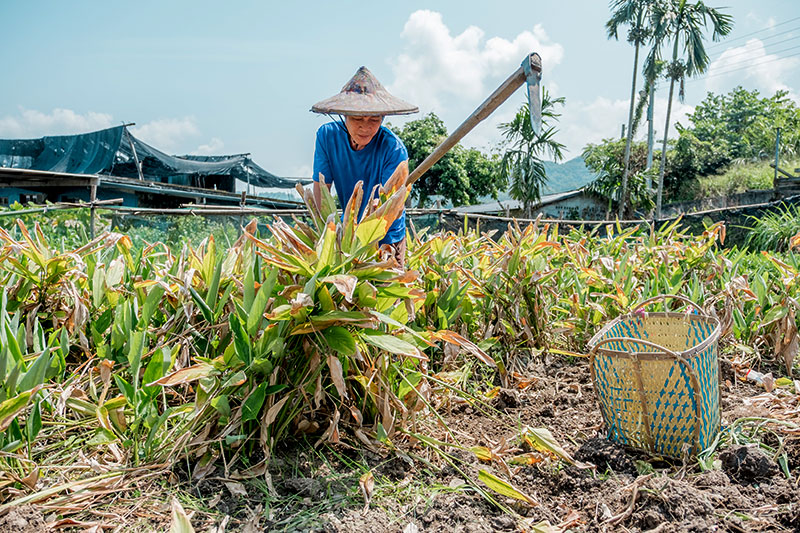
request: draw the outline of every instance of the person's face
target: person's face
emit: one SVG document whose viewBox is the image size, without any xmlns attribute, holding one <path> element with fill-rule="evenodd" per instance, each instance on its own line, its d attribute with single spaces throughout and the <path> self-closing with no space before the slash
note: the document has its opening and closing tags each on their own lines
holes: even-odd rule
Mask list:
<svg viewBox="0 0 800 533">
<path fill-rule="evenodd" d="M 367 145 L 374 137 L 382 124 L 383 116 L 346 116 L 345 119 L 348 131 L 353 140 L 358 146 L 359 149 Z"/>
</svg>

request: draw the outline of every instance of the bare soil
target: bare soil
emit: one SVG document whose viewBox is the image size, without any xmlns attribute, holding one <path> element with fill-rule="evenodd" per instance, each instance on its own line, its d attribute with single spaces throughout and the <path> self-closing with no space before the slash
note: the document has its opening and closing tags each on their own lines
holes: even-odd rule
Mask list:
<svg viewBox="0 0 800 533">
<path fill-rule="evenodd" d="M 279 451 L 270 463 L 272 486 L 262 481 L 231 484 L 220 468 L 200 481 L 189 482 L 187 472 L 175 471 L 182 482 L 167 489 L 184 491 L 196 504 L 185 505 L 197 532 L 243 532 L 280 531 L 329 533 L 436 532 L 476 533 L 530 531 L 533 524 L 548 520 L 555 532 L 800 532 L 800 435 L 783 435 L 783 448 L 792 477 L 788 480 L 777 462 L 754 445 L 727 445 L 719 450 L 713 469 L 702 471 L 697 462 L 669 462 L 606 440 L 586 361 L 555 358 L 530 363 L 523 375 L 536 379 L 526 388 L 502 389 L 490 402 L 495 411 L 464 402 L 441 406 L 440 411 L 456 439 L 463 447 L 484 446 L 512 454 L 528 451 L 517 439 L 523 426 L 548 428 L 563 447 L 579 462 L 595 466 L 587 469 L 549 460 L 526 466 L 513 466 L 504 474 L 496 464 L 483 463 L 469 449 L 449 448 L 450 462 L 427 447 L 395 435 L 398 452 L 366 451 L 358 442 L 314 449 L 311 442 L 290 444 Z M 724 426 L 744 416 L 776 417 L 765 399 L 764 388 L 736 380 L 729 367 L 722 366 L 721 402 Z M 501 475 L 537 503 L 532 505 L 498 495 L 478 484 L 497 501 L 498 506 L 480 494 L 473 484 L 482 468 Z M 34 506 L 24 506 L 0 516 L 0 533 L 48 532 L 43 516 Z M 368 470 L 374 474 L 375 489 L 367 509 L 359 487 L 359 477 Z M 154 512 L 149 526 L 138 527 L 136 531 L 166 530 L 169 512 Z M 419 433 L 434 432 L 437 439 L 448 440 L 445 430 L 433 423 Z M 768 446 L 779 447 L 776 436 L 764 431 Z M 114 531 L 135 531 L 122 526 Z"/>
<path fill-rule="evenodd" d="M 0 533 L 40 533 L 48 530 L 46 526 L 44 518 L 41 512 L 31 505 L 26 505 L 12 509 L 3 516 L 0 517 Z"/>
<path fill-rule="evenodd" d="M 479 445 L 494 448 L 503 443 L 515 444 L 520 426 L 547 427 L 561 444 L 579 461 L 597 466 L 594 471 L 551 461 L 514 468 L 511 483 L 538 503 L 532 506 L 495 495 L 498 501 L 518 514 L 517 519 L 491 504 L 464 481 L 464 475 L 477 480 L 478 471 L 488 467 L 468 451 L 456 450 L 450 453 L 462 461 L 461 472 L 444 463 L 437 471 L 419 462 L 409 465 L 400 460 L 380 463 L 374 474 L 398 485 L 411 478 L 434 491 L 411 500 L 390 495 L 374 501 L 367 512 L 353 506 L 328 511 L 317 524 L 304 530 L 336 533 L 397 532 L 461 532 L 526 531 L 532 523 L 548 520 L 556 531 L 705 532 L 781 531 L 800 532 L 800 489 L 798 485 L 800 441 L 796 436 L 784 442 L 793 479 L 787 479 L 774 460 L 755 446 L 731 446 L 719 453 L 715 468 L 703 472 L 694 460 L 688 464 L 651 457 L 641 452 L 624 448 L 606 439 L 585 360 L 566 364 L 561 358 L 533 367 L 529 373 L 539 379 L 527 390 L 504 390 L 494 399 L 494 406 L 508 415 L 513 424 L 498 423 L 498 418 L 466 404 L 455 406 L 444 417 L 452 430 L 467 446 Z M 722 389 L 723 424 L 744 416 L 770 416 L 769 412 L 743 400 L 765 393 L 763 389 L 738 381 L 725 380 Z M 286 479 L 281 488 L 312 498 L 307 487 L 315 485 Z M 732 375 L 728 368 L 723 368 L 723 377 Z"/>
</svg>

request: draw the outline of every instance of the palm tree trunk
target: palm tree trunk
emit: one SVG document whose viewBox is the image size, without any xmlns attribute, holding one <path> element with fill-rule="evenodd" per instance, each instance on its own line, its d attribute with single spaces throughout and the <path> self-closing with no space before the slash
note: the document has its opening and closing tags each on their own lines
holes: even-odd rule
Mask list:
<svg viewBox="0 0 800 533">
<path fill-rule="evenodd" d="M 666 164 L 667 142 L 673 96 L 674 92 L 675 79 L 671 78 L 666 117 L 666 120 L 662 145 L 661 161 L 659 171 L 658 186 L 656 212 L 656 218 L 660 220 L 662 213 L 663 182 Z"/>
<path fill-rule="evenodd" d="M 633 132 L 633 120 L 635 101 L 637 74 L 640 45 L 637 40 L 635 47 L 635 53 L 631 92 L 628 121 L 628 127 L 624 157 L 624 170 L 622 178 L 622 187 L 618 215 L 619 220 L 624 219 L 624 216 L 628 193 L 628 180 L 630 165 L 631 148 Z"/>
</svg>

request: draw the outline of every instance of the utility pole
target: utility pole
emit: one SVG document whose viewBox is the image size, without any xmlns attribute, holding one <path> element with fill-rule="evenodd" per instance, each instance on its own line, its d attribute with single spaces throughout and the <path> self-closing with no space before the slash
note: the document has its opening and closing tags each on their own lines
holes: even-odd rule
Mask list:
<svg viewBox="0 0 800 533">
<path fill-rule="evenodd" d="M 779 161 L 780 142 L 781 134 L 781 128 L 777 127 L 776 130 L 775 153 L 775 159 L 774 164 L 775 172 L 774 170 L 773 188 L 777 188 L 778 171 Z"/>
<path fill-rule="evenodd" d="M 621 129 L 621 139 L 625 139 L 626 127 L 626 125 L 624 124 L 622 124 Z"/>
<path fill-rule="evenodd" d="M 647 111 L 648 130 L 647 145 L 647 158 L 646 169 L 649 170 L 653 167 L 653 157 L 654 139 L 653 120 L 654 99 L 655 91 L 655 84 L 650 88 L 649 101 Z M 652 180 L 648 172 L 646 180 L 646 187 L 648 191 L 652 188 Z"/>
</svg>

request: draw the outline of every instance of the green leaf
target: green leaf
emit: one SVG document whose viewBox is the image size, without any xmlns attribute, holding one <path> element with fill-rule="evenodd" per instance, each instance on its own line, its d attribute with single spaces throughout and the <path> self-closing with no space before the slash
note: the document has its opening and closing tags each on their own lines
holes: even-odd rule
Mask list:
<svg viewBox="0 0 800 533">
<path fill-rule="evenodd" d="M 262 383 L 247 397 L 242 406 L 242 423 L 252 420 L 256 420 L 257 419 L 266 397 L 266 391 L 267 383 Z"/>
<path fill-rule="evenodd" d="M 229 321 L 230 329 L 234 339 L 235 352 L 239 358 L 244 364 L 249 366 L 252 360 L 252 355 L 251 351 L 250 340 L 248 336 L 236 314 L 232 313 L 229 317 Z"/>
<path fill-rule="evenodd" d="M 34 404 L 32 411 L 27 420 L 25 429 L 29 443 L 33 443 L 42 427 L 41 413 L 40 408 L 40 401 L 37 400 Z"/>
<path fill-rule="evenodd" d="M 6 430 L 18 414 L 27 406 L 32 395 L 38 389 L 34 389 L 34 391 L 27 391 L 19 394 L 0 403 L 0 433 Z"/>
<path fill-rule="evenodd" d="M 171 365 L 171 355 L 169 349 L 163 346 L 161 349 L 155 351 L 151 357 L 143 376 L 143 383 L 148 384 L 156 381 L 165 375 Z M 147 388 L 157 392 L 159 389 L 153 386 Z"/>
<path fill-rule="evenodd" d="M 50 362 L 50 349 L 46 348 L 34 361 L 25 373 L 21 378 L 18 385 L 18 390 L 24 392 L 44 383 L 45 378 Z"/>
<path fill-rule="evenodd" d="M 385 220 L 378 218 L 363 221 L 357 227 L 355 233 L 356 237 L 359 241 L 361 246 L 365 246 L 382 238 L 385 236 L 389 225 Z"/>
<path fill-rule="evenodd" d="M 117 386 L 125 397 L 128 403 L 132 407 L 136 406 L 135 396 L 135 392 L 132 386 L 123 378 L 115 374 L 114 379 Z"/>
<path fill-rule="evenodd" d="M 397 397 L 402 400 L 407 395 L 415 390 L 420 381 L 422 377 L 421 373 L 417 371 L 407 373 L 406 379 L 401 381 L 398 387 Z"/>
<path fill-rule="evenodd" d="M 210 323 L 213 323 L 213 313 L 206 303 L 199 294 L 193 287 L 188 287 L 193 300 L 199 308 L 205 320 Z"/>
<path fill-rule="evenodd" d="M 131 335 L 127 357 L 128 362 L 130 366 L 130 371 L 133 378 L 133 384 L 134 390 L 138 390 L 140 381 L 139 372 L 141 363 L 141 359 L 144 349 L 145 331 L 134 331 Z"/>
<path fill-rule="evenodd" d="M 212 277 L 207 292 L 205 301 L 210 309 L 216 308 L 215 301 L 218 297 L 219 286 L 222 267 L 222 261 L 219 261 L 214 269 Z"/>
<path fill-rule="evenodd" d="M 117 438 L 115 434 L 111 431 L 103 427 L 97 429 L 94 436 L 88 441 L 87 440 L 87 445 L 92 446 L 99 446 L 111 444 L 117 442 Z"/>
<path fill-rule="evenodd" d="M 250 309 L 254 300 L 255 288 L 255 282 L 253 253 L 251 249 L 249 248 L 244 251 L 244 257 L 243 261 L 244 265 L 243 294 L 243 304 L 245 309 Z"/>
<path fill-rule="evenodd" d="M 394 336 L 379 332 L 367 330 L 361 330 L 361 336 L 366 342 L 391 353 L 399 355 L 404 355 L 419 358 L 424 357 L 417 347 L 404 340 Z"/>
<path fill-rule="evenodd" d="M 214 409 L 218 411 L 221 415 L 225 417 L 229 417 L 231 411 L 229 402 L 227 394 L 214 397 L 211 401 L 211 404 Z"/>
<path fill-rule="evenodd" d="M 786 316 L 788 312 L 788 307 L 784 306 L 777 305 L 769 309 L 765 315 L 761 325 L 765 326 Z"/>
<path fill-rule="evenodd" d="M 537 503 L 534 499 L 517 489 L 508 482 L 484 470 L 480 470 L 478 476 L 479 480 L 485 484 L 494 491 L 504 496 L 512 498 L 529 503 L 531 505 L 537 505 Z"/>
<path fill-rule="evenodd" d="M 278 269 L 274 267 L 270 271 L 268 278 L 260 287 L 250 308 L 247 320 L 247 332 L 252 336 L 256 334 L 261 323 L 266 306 L 274 288 L 277 279 Z"/>
<path fill-rule="evenodd" d="M 142 310 L 141 317 L 138 324 L 141 330 L 146 331 L 150 323 L 150 321 L 155 310 L 161 301 L 165 290 L 159 283 L 151 287 L 143 305 Z"/>
<path fill-rule="evenodd" d="M 355 340 L 350 332 L 346 328 L 339 326 L 333 326 L 322 330 L 322 334 L 329 346 L 334 350 L 344 355 L 349 356 L 354 355 L 356 351 L 356 345 Z"/>
<path fill-rule="evenodd" d="M 6 342 L 10 353 L 14 359 L 18 364 L 24 364 L 24 357 L 21 351 L 20 346 L 14 334 L 10 328 L 8 323 L 5 327 L 6 335 Z"/>
</svg>

